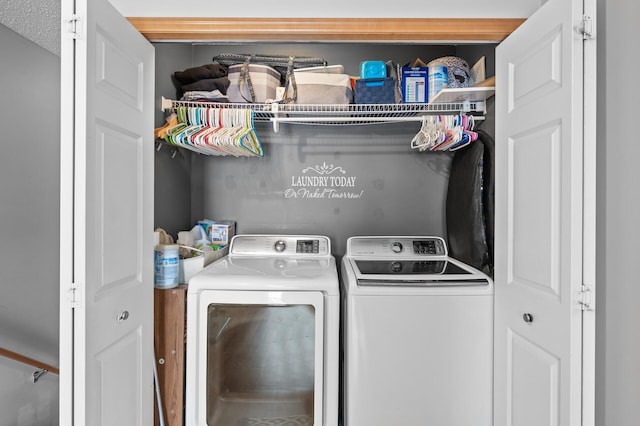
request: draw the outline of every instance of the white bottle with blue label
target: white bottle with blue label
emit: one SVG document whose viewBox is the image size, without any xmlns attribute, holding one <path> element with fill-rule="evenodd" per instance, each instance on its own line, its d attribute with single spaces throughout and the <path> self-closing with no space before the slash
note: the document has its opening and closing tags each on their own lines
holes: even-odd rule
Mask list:
<svg viewBox="0 0 640 426">
<path fill-rule="evenodd" d="M 156 245 L 155 250 L 154 281 L 155 287 L 162 289 L 174 288 L 178 285 L 179 267 L 179 246 L 174 244 L 169 245 Z"/>
<path fill-rule="evenodd" d="M 442 89 L 447 88 L 448 82 L 448 74 L 447 67 L 443 66 L 436 65 L 428 66 L 428 98 L 430 103 Z"/>
</svg>

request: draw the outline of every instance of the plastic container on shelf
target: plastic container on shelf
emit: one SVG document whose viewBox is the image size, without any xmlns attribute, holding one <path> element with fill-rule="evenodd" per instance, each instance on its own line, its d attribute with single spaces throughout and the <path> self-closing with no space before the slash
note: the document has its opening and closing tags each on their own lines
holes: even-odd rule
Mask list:
<svg viewBox="0 0 640 426">
<path fill-rule="evenodd" d="M 365 61 L 360 63 L 360 78 L 365 79 L 373 79 L 383 78 L 387 77 L 387 65 L 382 61 Z"/>
</svg>

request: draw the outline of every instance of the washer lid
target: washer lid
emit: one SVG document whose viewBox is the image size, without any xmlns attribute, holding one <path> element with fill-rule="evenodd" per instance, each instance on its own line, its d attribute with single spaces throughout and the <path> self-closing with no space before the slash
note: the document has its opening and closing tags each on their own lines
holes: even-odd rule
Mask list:
<svg viewBox="0 0 640 426">
<path fill-rule="evenodd" d="M 195 293 L 204 290 L 288 291 L 321 291 L 330 295 L 340 294 L 335 258 L 330 254 L 330 243 L 327 237 L 314 236 L 238 235 L 233 238 L 229 255 L 206 267 L 189 281 L 188 292 Z"/>
<path fill-rule="evenodd" d="M 407 259 L 399 260 L 393 259 L 377 260 L 357 259 L 349 259 L 354 271 L 358 285 L 369 286 L 485 286 L 490 284 L 490 278 L 483 273 L 463 263 L 448 257 L 440 257 L 427 259 Z"/>
<path fill-rule="evenodd" d="M 392 274 L 396 276 L 403 275 L 468 275 L 473 273 L 446 259 L 437 259 L 424 260 L 420 259 L 418 260 L 354 260 L 355 264 L 362 275 L 385 275 Z"/>
<path fill-rule="evenodd" d="M 248 257 L 240 258 L 228 256 L 213 263 L 191 278 L 188 285 L 188 292 L 192 293 L 207 289 L 230 290 L 275 291 L 322 291 L 328 294 L 338 294 L 339 288 L 336 265 L 334 257 L 311 259 L 295 259 L 273 256 L 263 257 Z"/>
<path fill-rule="evenodd" d="M 492 281 L 486 274 L 474 268 L 448 256 L 445 241 L 441 237 L 418 236 L 385 236 L 383 237 L 353 237 L 348 240 L 346 259 L 351 266 L 358 286 L 418 287 L 491 286 Z"/>
</svg>

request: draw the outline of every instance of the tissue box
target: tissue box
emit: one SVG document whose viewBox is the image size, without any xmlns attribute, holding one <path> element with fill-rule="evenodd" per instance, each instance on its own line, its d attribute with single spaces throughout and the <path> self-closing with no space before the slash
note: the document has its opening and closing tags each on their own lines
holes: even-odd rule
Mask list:
<svg viewBox="0 0 640 426">
<path fill-rule="evenodd" d="M 210 226 L 209 233 L 209 237 L 212 243 L 218 245 L 227 245 L 231 240 L 234 234 L 235 228 L 235 223 L 232 221 L 228 221 L 225 220 L 221 221 L 216 221 Z"/>
<path fill-rule="evenodd" d="M 428 103 L 428 67 L 403 67 L 401 70 L 402 76 L 401 74 L 402 102 L 405 103 Z"/>
<path fill-rule="evenodd" d="M 202 219 L 197 222 L 197 225 L 203 229 L 207 239 L 213 244 L 218 245 L 228 245 L 235 233 L 235 221 L 229 220 L 222 220 L 216 221 L 208 219 Z"/>
</svg>

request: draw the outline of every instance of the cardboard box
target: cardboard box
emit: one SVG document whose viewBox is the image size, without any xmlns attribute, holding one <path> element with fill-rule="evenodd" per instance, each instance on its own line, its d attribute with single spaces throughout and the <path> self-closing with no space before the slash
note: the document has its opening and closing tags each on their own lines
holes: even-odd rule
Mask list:
<svg viewBox="0 0 640 426">
<path fill-rule="evenodd" d="M 402 103 L 428 103 L 428 67 L 403 67 L 401 70 Z"/>
</svg>

